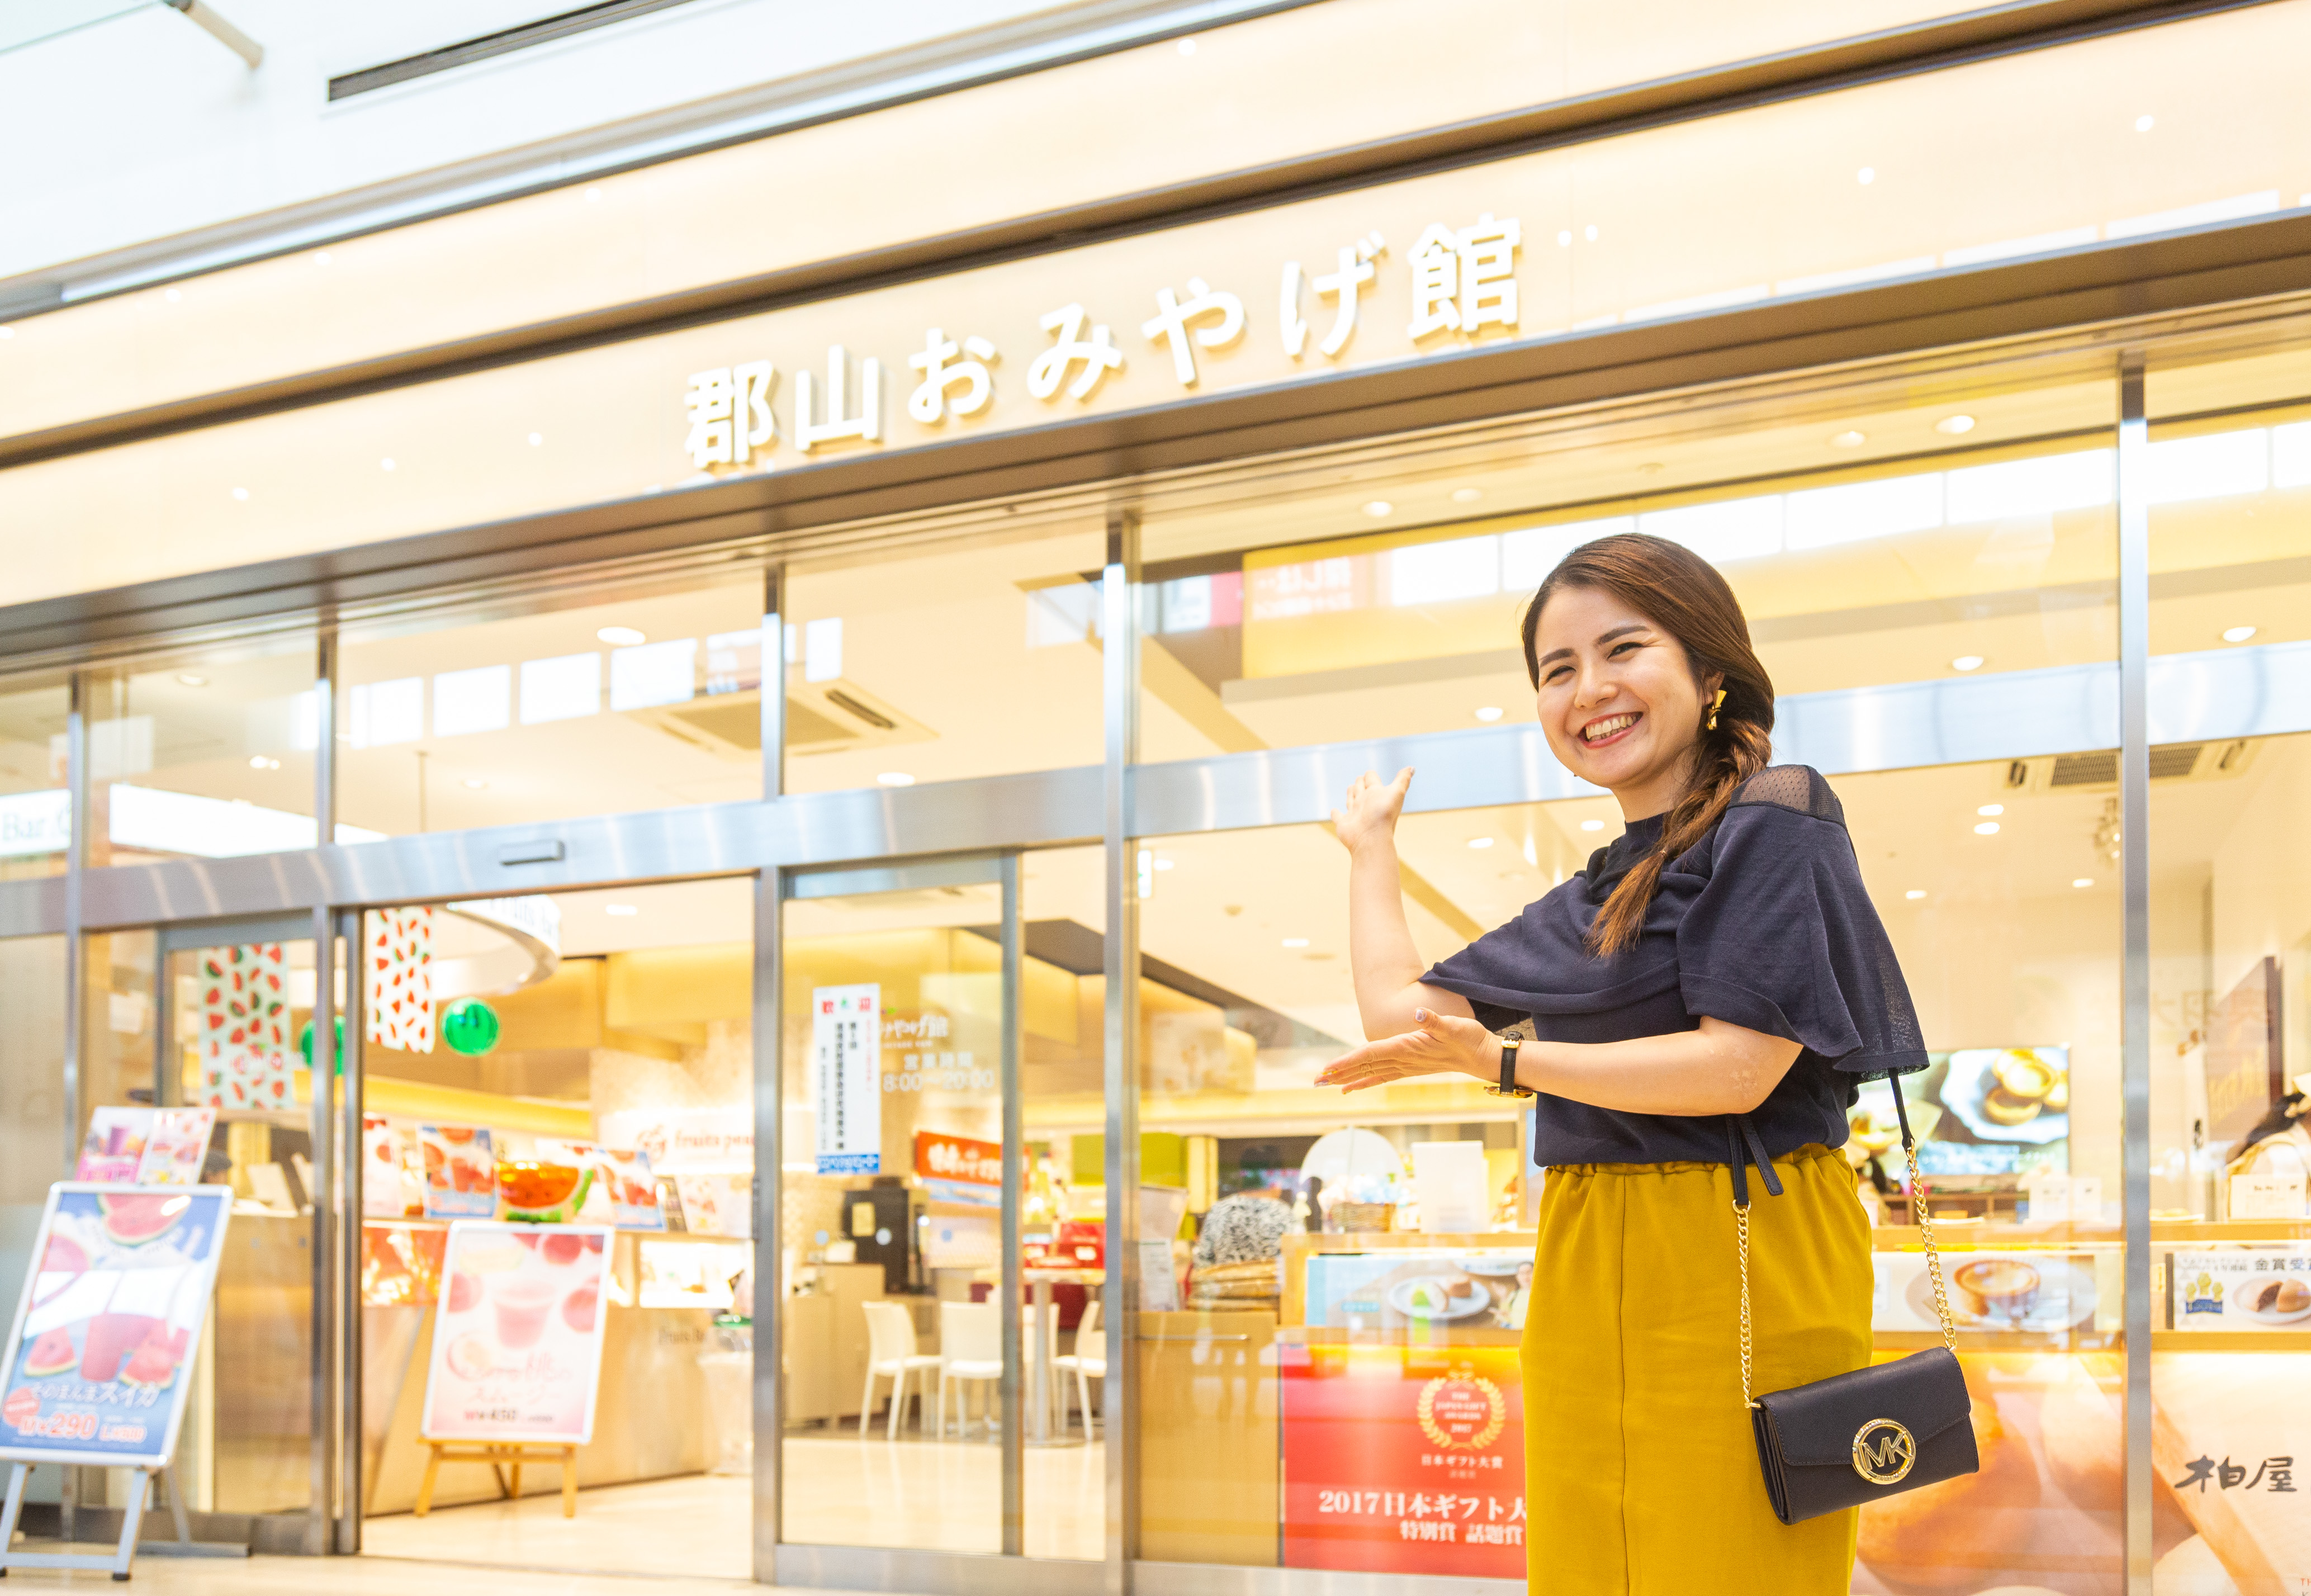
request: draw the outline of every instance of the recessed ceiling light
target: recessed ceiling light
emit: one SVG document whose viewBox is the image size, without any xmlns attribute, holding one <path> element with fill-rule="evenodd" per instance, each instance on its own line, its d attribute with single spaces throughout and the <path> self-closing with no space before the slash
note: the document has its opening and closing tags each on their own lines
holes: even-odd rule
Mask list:
<svg viewBox="0 0 2311 1596">
<path fill-rule="evenodd" d="M 630 646 L 641 644 L 647 641 L 645 633 L 635 628 L 620 625 L 609 625 L 598 629 L 597 634 L 597 640 L 614 646 Z"/>
<path fill-rule="evenodd" d="M 545 440 L 543 434 L 537 432 L 533 432 L 528 434 L 528 441 L 533 447 L 542 446 Z"/>
<path fill-rule="evenodd" d="M 186 672 L 178 674 L 175 679 L 181 685 L 189 687 L 200 687 L 207 685 L 207 678 L 196 673 Z"/>
<path fill-rule="evenodd" d="M 589 187 L 583 192 L 583 197 L 589 203 L 597 202 L 601 196 L 601 189 L 597 187 Z"/>
<path fill-rule="evenodd" d="M 1993 820 L 1985 820 L 1976 824 L 1974 828 L 1976 834 L 1984 836 L 1997 834 L 2001 829 L 2000 824 Z"/>
<path fill-rule="evenodd" d="M 1935 423 L 1935 430 L 1945 434 L 1956 436 L 1970 432 L 1977 424 L 1975 417 L 1968 414 L 1959 414 L 1945 417 Z"/>
<path fill-rule="evenodd" d="M 1495 839 L 1489 836 L 1480 836 L 1469 839 L 1467 846 L 1472 850 L 1487 850 L 1494 846 Z"/>
<path fill-rule="evenodd" d="M 1599 228 L 1595 223 L 1586 224 L 1583 231 L 1586 241 L 1597 241 L 1599 238 Z"/>
<path fill-rule="evenodd" d="M 486 789 L 488 783 L 485 779 L 478 778 L 467 778 L 463 780 L 463 784 L 467 789 L 477 790 Z"/>
<path fill-rule="evenodd" d="M 2003 805 L 1993 803 L 1981 806 L 1977 808 L 1977 815 L 1984 817 L 1995 817 L 2003 815 Z"/>
<path fill-rule="evenodd" d="M 318 264 L 324 265 L 330 264 L 332 257 L 329 252 L 326 250 L 318 252 L 315 258 Z"/>
<path fill-rule="evenodd" d="M 1497 721 L 1503 718 L 1504 712 L 1503 709 L 1497 706 L 1483 706 L 1474 711 L 1475 718 L 1483 722 L 1489 723 Z"/>
<path fill-rule="evenodd" d="M 1981 667 L 1985 662 L 1984 658 L 1978 655 L 1963 655 L 1953 658 L 1950 662 L 1951 668 L 1960 672 L 1972 672 Z"/>
<path fill-rule="evenodd" d="M 1873 167 L 1864 166 L 1858 170 L 1856 175 L 1857 182 L 1864 187 L 1874 183 L 1876 174 Z"/>
<path fill-rule="evenodd" d="M 2257 628 L 2253 625 L 2241 625 L 2226 629 L 2221 634 L 2223 641 L 2228 642 L 2237 643 L 2247 641 L 2256 635 Z"/>
<path fill-rule="evenodd" d="M 1178 41 L 1177 48 L 1180 55 L 1183 57 L 1191 57 L 1197 52 L 1197 40 L 1193 38 L 1183 38 Z"/>
<path fill-rule="evenodd" d="M 1310 939 L 1305 938 L 1286 938 L 1281 940 L 1281 946 L 1289 949 L 1307 948 L 1310 945 Z"/>
<path fill-rule="evenodd" d="M 2093 887 L 2095 879 L 2089 877 L 2073 878 L 2071 885 L 2075 888 L 2082 889 Z"/>
<path fill-rule="evenodd" d="M 1928 894 L 1924 889 L 1909 889 L 1905 894 L 1906 899 L 1910 901 L 1917 901 L 1924 899 Z"/>
<path fill-rule="evenodd" d="M 2148 114 L 2138 116 L 2133 124 L 2135 131 L 2139 133 L 2146 133 L 2151 130 L 2155 125 L 2155 118 Z"/>
<path fill-rule="evenodd" d="M 276 758 L 272 758 L 260 754 L 249 756 L 249 763 L 250 768 L 260 770 L 276 770 L 280 768 L 280 761 Z"/>
<path fill-rule="evenodd" d="M 13 340 L 15 335 L 13 327 L 0 327 L 0 341 Z"/>
<path fill-rule="evenodd" d="M 1482 490 L 1473 487 L 1461 487 L 1452 491 L 1450 496 L 1453 501 L 1461 503 L 1471 503 L 1479 501 L 1483 496 Z"/>
<path fill-rule="evenodd" d="M 1580 822 L 1580 829 L 1584 832 L 1599 832 L 1604 829 L 1604 822 L 1600 819 L 1588 819 Z"/>
<path fill-rule="evenodd" d="M 1832 437 L 1829 440 L 1833 446 L 1844 449 L 1859 448 L 1867 442 L 1867 435 L 1856 430 L 1848 430 Z"/>
<path fill-rule="evenodd" d="M 1561 247 L 1569 247 L 1573 240 L 1573 235 L 1570 230 L 1561 230 L 1557 235 L 1557 241 Z"/>
<path fill-rule="evenodd" d="M 636 915 L 640 912 L 639 906 L 628 903 L 605 903 L 603 911 L 608 915 L 621 917 L 629 917 Z"/>
<path fill-rule="evenodd" d="M 896 771 L 878 772 L 876 779 L 878 783 L 887 787 L 901 788 L 914 785 L 916 779 L 911 773 Z"/>
<path fill-rule="evenodd" d="M 180 301 L 181 298 L 180 291 L 172 287 L 166 290 L 164 293 L 164 299 L 169 302 L 172 303 Z"/>
<path fill-rule="evenodd" d="M 246 487 L 237 486 L 231 490 L 231 495 L 237 501 L 247 501 L 249 497 L 249 492 Z"/>
<path fill-rule="evenodd" d="M 1374 518 L 1383 518 L 1392 514 L 1394 507 L 1391 501 L 1376 499 L 1364 504 L 1365 513 Z"/>
<path fill-rule="evenodd" d="M 390 457 L 385 457 L 380 459 L 380 469 L 386 472 L 392 472 L 397 468 L 396 460 Z"/>
</svg>

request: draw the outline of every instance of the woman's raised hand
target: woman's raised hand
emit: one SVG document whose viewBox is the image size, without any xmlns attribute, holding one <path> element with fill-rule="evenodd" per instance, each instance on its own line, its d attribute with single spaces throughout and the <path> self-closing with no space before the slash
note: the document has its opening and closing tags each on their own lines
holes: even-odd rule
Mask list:
<svg viewBox="0 0 2311 1596">
<path fill-rule="evenodd" d="M 1391 838 L 1414 773 L 1409 766 L 1400 771 L 1392 781 L 1382 785 L 1372 772 L 1364 772 L 1349 788 L 1343 808 L 1333 811 L 1332 819 L 1339 840 L 1353 852 L 1370 842 Z"/>
<path fill-rule="evenodd" d="M 1328 1065 L 1315 1080 L 1318 1086 L 1338 1086 L 1351 1092 L 1408 1078 L 1443 1073 L 1464 1073 L 1487 1081 L 1497 1077 L 1499 1043 L 1477 1019 L 1443 1015 L 1426 1007 L 1415 1010 L 1416 1029 L 1365 1044 Z"/>
</svg>

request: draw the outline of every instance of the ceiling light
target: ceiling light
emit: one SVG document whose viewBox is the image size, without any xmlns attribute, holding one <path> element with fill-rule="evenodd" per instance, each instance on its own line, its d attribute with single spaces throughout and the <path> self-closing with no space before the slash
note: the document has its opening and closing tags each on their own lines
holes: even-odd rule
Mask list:
<svg viewBox="0 0 2311 1596">
<path fill-rule="evenodd" d="M 1495 839 L 1489 836 L 1480 836 L 1469 839 L 1467 846 L 1472 850 L 1487 850 L 1494 845 Z"/>
<path fill-rule="evenodd" d="M 477 790 L 485 789 L 488 785 L 487 780 L 480 778 L 467 778 L 463 781 L 463 784 L 467 789 Z"/>
<path fill-rule="evenodd" d="M 1474 712 L 1476 719 L 1482 722 L 1490 723 L 1501 720 L 1504 712 L 1502 708 L 1496 706 L 1484 706 L 1477 709 Z"/>
<path fill-rule="evenodd" d="M 1176 861 L 1169 858 L 1158 857 L 1154 862 L 1154 868 L 1158 870 L 1169 870 L 1174 868 Z"/>
<path fill-rule="evenodd" d="M 185 672 L 177 674 L 176 679 L 180 685 L 189 687 L 200 687 L 207 685 L 207 678 L 196 673 Z"/>
<path fill-rule="evenodd" d="M 1376 518 L 1383 518 L 1392 514 L 1394 507 L 1391 501 L 1376 499 L 1365 504 L 1364 509 L 1365 514 Z"/>
<path fill-rule="evenodd" d="M 13 339 L 15 336 L 13 327 L 0 326 L 0 342 Z"/>
<path fill-rule="evenodd" d="M 2146 133 L 2151 130 L 2155 125 L 2155 118 L 2148 114 L 2138 116 L 2133 124 L 2135 131 L 2139 133 Z"/>
<path fill-rule="evenodd" d="M 231 495 L 237 501 L 246 501 L 249 497 L 249 492 L 246 487 L 237 486 L 231 490 Z"/>
<path fill-rule="evenodd" d="M 1976 834 L 1984 836 L 1997 834 L 2001 829 L 2000 824 L 1993 820 L 1985 820 L 1976 824 L 1974 828 Z"/>
<path fill-rule="evenodd" d="M 177 289 L 172 287 L 166 290 L 164 293 L 164 299 L 169 302 L 172 303 L 180 301 L 182 293 Z"/>
<path fill-rule="evenodd" d="M 899 788 L 909 787 L 915 783 L 916 778 L 910 772 L 892 771 L 877 773 L 876 780 L 878 783 L 887 787 Z"/>
<path fill-rule="evenodd" d="M 1970 432 L 1976 425 L 1975 418 L 1967 414 L 1959 414 L 1946 417 L 1935 423 L 1935 430 L 1948 435 L 1957 436 Z"/>
<path fill-rule="evenodd" d="M 606 903 L 604 907 L 604 912 L 608 915 L 621 917 L 631 917 L 638 914 L 640 911 L 637 905 L 627 903 Z"/>
<path fill-rule="evenodd" d="M 1569 247 L 1574 239 L 1570 230 L 1561 230 L 1557 235 L 1557 241 L 1561 247 Z"/>
<path fill-rule="evenodd" d="M 597 202 L 601 196 L 601 189 L 597 187 L 589 187 L 583 192 L 583 198 L 589 203 Z"/>
<path fill-rule="evenodd" d="M 542 432 L 533 432 L 528 434 L 528 441 L 533 447 L 542 446 L 545 440 Z"/>
<path fill-rule="evenodd" d="M 1919 901 L 1923 899 L 1928 895 L 1924 889 L 1910 889 L 1905 894 L 1906 899 L 1910 901 Z"/>
<path fill-rule="evenodd" d="M 396 468 L 396 460 L 390 457 L 387 457 L 380 459 L 380 469 L 386 472 L 393 472 Z"/>
<path fill-rule="evenodd" d="M 1310 939 L 1305 938 L 1286 938 L 1282 939 L 1281 946 L 1288 949 L 1307 948 L 1310 945 Z"/>
<path fill-rule="evenodd" d="M 615 646 L 630 646 L 641 644 L 647 641 L 645 633 L 635 628 L 619 625 L 609 625 L 598 629 L 596 635 L 598 641 Z"/>
<path fill-rule="evenodd" d="M 1591 223 L 1584 228 L 1584 237 L 1587 241 L 1596 242 L 1599 238 L 1599 230 L 1596 224 Z"/>
<path fill-rule="evenodd" d="M 2256 634 L 2257 628 L 2252 625 L 2241 625 L 2226 629 L 2221 634 L 2223 641 L 2233 643 L 2238 643 L 2249 641 Z"/>
<path fill-rule="evenodd" d="M 1984 658 L 1978 655 L 1963 655 L 1954 658 L 1949 662 L 1952 669 L 1961 672 L 1972 672 L 1981 667 L 1985 662 Z"/>
<path fill-rule="evenodd" d="M 1183 57 L 1192 57 L 1197 51 L 1197 40 L 1192 38 L 1183 38 L 1178 41 L 1177 48 L 1180 55 Z"/>
<path fill-rule="evenodd" d="M 1867 435 L 1856 430 L 1848 430 L 1832 437 L 1829 440 L 1833 446 L 1844 449 L 1861 448 L 1867 440 Z"/>
<path fill-rule="evenodd" d="M 1588 819 L 1580 822 L 1580 829 L 1584 832 L 1599 832 L 1604 829 L 1604 822 L 1600 819 Z"/>
<path fill-rule="evenodd" d="M 2074 878 L 2071 884 L 2073 887 L 2081 889 L 2093 887 L 2094 884 L 2093 878 L 2088 877 Z"/>
<path fill-rule="evenodd" d="M 1984 817 L 1994 817 L 2003 815 L 2003 805 L 1993 803 L 1981 806 L 1977 809 L 1977 815 Z"/>
<path fill-rule="evenodd" d="M 249 768 L 260 770 L 276 770 L 280 768 L 280 761 L 276 758 L 272 758 L 260 754 L 249 756 Z"/>
<path fill-rule="evenodd" d="M 317 264 L 325 265 L 330 264 L 332 257 L 328 251 L 324 250 L 317 253 L 316 257 Z"/>
<path fill-rule="evenodd" d="M 1859 169 L 1856 174 L 1858 183 L 1863 186 L 1873 184 L 1876 174 L 1873 167 L 1865 166 Z"/>
<path fill-rule="evenodd" d="M 1453 501 L 1461 503 L 1474 503 L 1483 497 L 1482 490 L 1473 487 L 1461 487 L 1452 491 L 1450 496 Z"/>
</svg>

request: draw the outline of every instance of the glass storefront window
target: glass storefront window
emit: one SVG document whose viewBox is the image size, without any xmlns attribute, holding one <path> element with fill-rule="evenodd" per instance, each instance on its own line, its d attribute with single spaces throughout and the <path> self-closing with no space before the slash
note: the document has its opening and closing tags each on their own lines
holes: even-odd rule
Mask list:
<svg viewBox="0 0 2311 1596">
<path fill-rule="evenodd" d="M 2311 920 L 2296 839 L 2311 781 L 2311 328 L 2291 321 L 2155 354 L 2149 371 L 2150 491 L 2150 877 L 2154 1469 L 2159 1485 L 2154 1545 L 2159 1589 L 2275 1587 L 2300 1572 L 2300 1523 L 2292 1464 L 2311 1444 L 2303 1394 L 2311 1389 L 2310 1121 L 2300 1116 L 2311 1069 Z M 2106 821 L 2103 868 L 2115 857 L 2120 838 Z"/>
<path fill-rule="evenodd" d="M 66 1170 L 64 1036 L 66 999 L 65 938 L 51 935 L 0 939 L 0 1011 L 11 1017 L 0 1030 L 0 1139 L 6 1151 L 0 1163 L 0 1300 L 13 1301 L 24 1279 L 48 1183 Z"/>
<path fill-rule="evenodd" d="M 807 791 L 952 780 L 1098 763 L 1102 734 L 1096 579 L 1104 556 L 1103 529 L 1094 519 L 1030 523 L 991 537 L 985 530 L 839 564 L 813 563 L 792 568 L 786 590 L 797 634 L 789 641 L 787 782 L 790 791 Z"/>
<path fill-rule="evenodd" d="M 433 615 L 345 628 L 340 638 L 338 806 L 341 841 L 760 798 L 763 580 L 752 565 L 712 584 L 594 592 L 552 605 L 462 617 Z"/>
<path fill-rule="evenodd" d="M 34 681 L 13 682 L 0 696 L 0 879 L 63 873 L 69 840 L 68 763 L 65 747 L 70 691 L 65 681 Z"/>
<path fill-rule="evenodd" d="M 88 689 L 90 865 L 134 864 L 161 859 L 280 852 L 313 846 L 314 754 L 319 724 L 313 693 L 317 656 L 313 634 L 309 630 L 230 649 L 148 658 L 92 671 Z"/>
</svg>

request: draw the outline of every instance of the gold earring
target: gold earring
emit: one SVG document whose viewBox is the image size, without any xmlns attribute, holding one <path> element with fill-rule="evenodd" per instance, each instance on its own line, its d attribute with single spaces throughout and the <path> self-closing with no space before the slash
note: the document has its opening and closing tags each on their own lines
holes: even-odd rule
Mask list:
<svg viewBox="0 0 2311 1596">
<path fill-rule="evenodd" d="M 1718 713 L 1727 695 L 1725 690 L 1720 689 L 1715 693 L 1706 724 L 1706 729 L 1714 730 L 1718 726 Z"/>
</svg>

